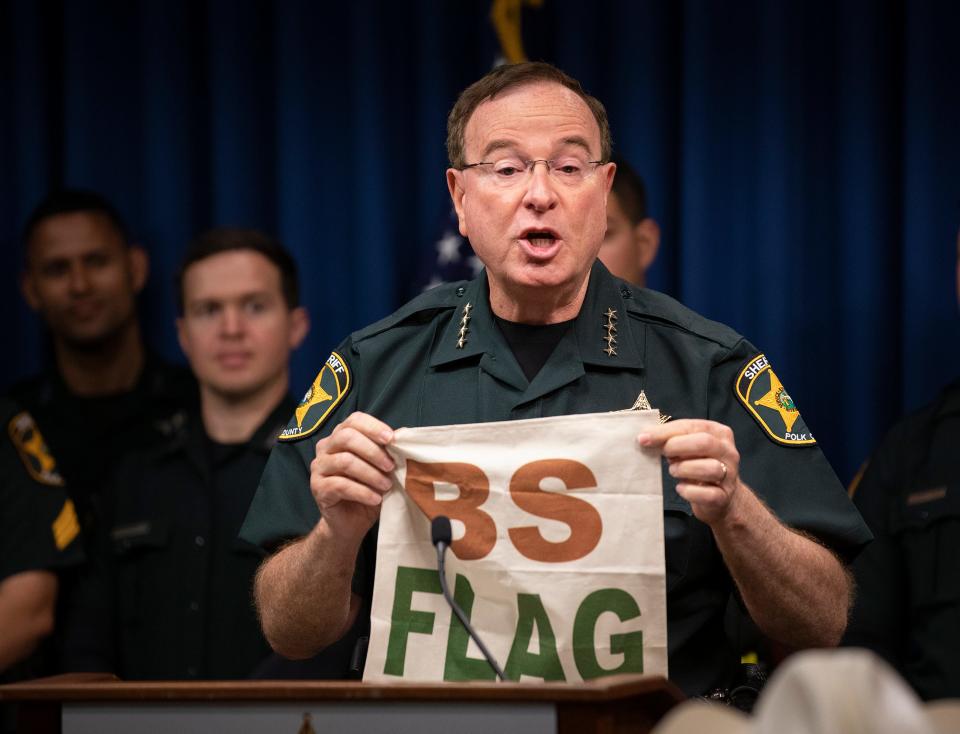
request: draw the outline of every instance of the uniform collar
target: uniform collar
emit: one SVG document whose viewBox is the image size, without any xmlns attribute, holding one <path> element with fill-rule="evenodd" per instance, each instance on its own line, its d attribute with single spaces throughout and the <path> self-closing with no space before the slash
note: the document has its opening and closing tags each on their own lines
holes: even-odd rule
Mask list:
<svg viewBox="0 0 960 734">
<path fill-rule="evenodd" d="M 630 297 L 630 290 L 620 286 L 598 260 L 592 267 L 584 302 L 570 330 L 565 335 L 544 367 L 529 386 L 536 393 L 545 393 L 583 374 L 585 365 L 618 369 L 643 369 L 642 349 L 628 323 L 625 299 Z M 496 377 L 518 389 L 525 389 L 528 383 L 495 322 L 489 303 L 489 287 L 485 270 L 459 292 L 453 317 L 441 333 L 430 363 L 431 368 L 482 355 L 481 366 Z M 607 354 L 608 341 L 604 338 L 612 332 L 613 354 Z M 462 348 L 457 347 L 462 333 L 464 340 Z"/>
<path fill-rule="evenodd" d="M 266 455 L 272 450 L 278 436 L 288 421 L 296 406 L 296 402 L 287 394 L 256 430 L 250 440 L 244 446 L 244 450 Z M 200 412 L 191 412 L 188 424 L 177 440 L 172 442 L 169 449 L 172 454 L 183 450 L 204 473 L 207 469 L 208 461 L 206 443 L 207 439 Z"/>
</svg>

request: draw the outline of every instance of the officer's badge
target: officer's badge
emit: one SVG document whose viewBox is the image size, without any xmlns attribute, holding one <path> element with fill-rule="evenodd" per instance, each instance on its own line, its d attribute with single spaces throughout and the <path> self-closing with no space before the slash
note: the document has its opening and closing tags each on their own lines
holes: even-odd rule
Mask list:
<svg viewBox="0 0 960 734">
<path fill-rule="evenodd" d="M 330 356 L 295 410 L 294 417 L 278 437 L 281 441 L 292 441 L 308 436 L 318 429 L 334 409 L 345 397 L 351 386 L 350 374 L 346 362 L 335 352 Z"/>
<path fill-rule="evenodd" d="M 808 445 L 817 443 L 801 417 L 796 405 L 773 371 L 765 355 L 760 354 L 749 361 L 739 375 L 735 388 L 738 397 L 750 413 L 773 440 L 784 445 Z"/>
<path fill-rule="evenodd" d="M 12 418 L 8 425 L 8 429 L 11 440 L 30 476 L 35 480 L 41 483 L 52 486 L 64 486 L 64 480 L 57 469 L 55 460 L 37 427 L 31 414 L 25 411 L 19 413 Z"/>
</svg>

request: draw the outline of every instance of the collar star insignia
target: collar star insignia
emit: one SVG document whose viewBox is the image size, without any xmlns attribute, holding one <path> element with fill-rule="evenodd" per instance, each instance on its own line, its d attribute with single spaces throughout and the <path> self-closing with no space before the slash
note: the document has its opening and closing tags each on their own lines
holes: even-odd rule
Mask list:
<svg viewBox="0 0 960 734">
<path fill-rule="evenodd" d="M 616 337 L 617 329 L 615 325 L 617 318 L 617 311 L 609 307 L 604 314 L 607 320 L 604 326 L 606 333 L 602 338 L 608 345 L 602 351 L 609 356 L 613 356 L 617 355 L 616 348 Z"/>
<path fill-rule="evenodd" d="M 761 405 L 777 411 L 782 417 L 787 433 L 791 432 L 794 424 L 800 415 L 794 403 L 775 374 L 770 370 L 770 390 L 759 399 L 754 402 L 755 405 Z"/>
<path fill-rule="evenodd" d="M 463 349 L 467 341 L 467 334 L 469 330 L 470 311 L 473 309 L 472 304 L 468 302 L 463 308 L 462 317 L 460 323 L 460 327 L 458 331 L 458 338 L 456 344 L 456 349 Z"/>
</svg>

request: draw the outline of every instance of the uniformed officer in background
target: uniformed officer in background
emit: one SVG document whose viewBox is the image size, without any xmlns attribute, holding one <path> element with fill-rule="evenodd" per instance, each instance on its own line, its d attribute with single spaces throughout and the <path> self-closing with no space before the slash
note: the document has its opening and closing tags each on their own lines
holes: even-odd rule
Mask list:
<svg viewBox="0 0 960 734">
<path fill-rule="evenodd" d="M 25 258 L 21 283 L 24 297 L 47 326 L 52 348 L 52 364 L 43 372 L 12 387 L 12 396 L 37 419 L 58 462 L 85 529 L 90 530 L 100 492 L 116 462 L 130 450 L 153 445 L 168 438 L 184 420 L 186 407 L 196 403 L 195 385 L 187 369 L 167 364 L 145 346 L 137 314 L 137 298 L 148 277 L 148 256 L 143 248 L 131 242 L 126 227 L 117 210 L 99 194 L 80 190 L 63 190 L 50 193 L 31 214 L 23 235 Z"/>
<path fill-rule="evenodd" d="M 844 644 L 867 647 L 884 656 L 925 699 L 960 698 L 960 466 L 957 455 L 960 439 L 960 380 L 946 387 L 933 403 L 906 417 L 890 430 L 851 489 L 854 501 L 877 538 L 853 564 L 859 593 Z M 960 232 L 957 238 L 957 294 L 960 301 Z"/>
<path fill-rule="evenodd" d="M 271 652 L 260 631 L 250 594 L 253 575 L 262 557 L 260 550 L 236 537 L 275 438 L 296 406 L 288 394 L 288 356 L 301 344 L 309 328 L 307 312 L 300 306 L 296 267 L 291 255 L 271 237 L 254 230 L 220 229 L 202 234 L 188 247 L 179 277 L 181 315 L 176 322 L 180 343 L 200 386 L 200 412 L 162 445 L 127 456 L 120 464 L 107 501 L 106 528 L 97 579 L 84 588 L 69 622 L 67 668 L 74 670 L 111 670 L 124 679 L 228 679 L 248 677 Z"/>
<path fill-rule="evenodd" d="M 597 256 L 613 275 L 643 288 L 646 284 L 646 272 L 654 262 L 659 248 L 660 238 L 660 227 L 649 214 L 646 187 L 643 180 L 622 156 L 614 155 L 610 158 L 616 167 L 616 172 L 607 202 L 607 224 L 602 245 Z"/>
<path fill-rule="evenodd" d="M 10 671 L 14 665 L 26 659 L 53 629 L 58 585 L 57 571 L 77 564 L 83 560 L 78 519 L 73 504 L 68 498 L 56 462 L 30 413 L 20 409 L 8 398 L 0 398 L 0 419 L 5 429 L 0 439 L 0 582 L 0 672 L 5 680 L 37 673 L 37 668 L 25 668 L 20 675 Z"/>
<path fill-rule="evenodd" d="M 49 670 L 40 647 L 42 642 L 54 630 L 60 572 L 83 561 L 79 524 L 73 503 L 67 497 L 57 465 L 32 416 L 7 398 L 0 398 L 0 418 L 4 431 L 0 438 L 0 682 L 7 683 L 44 674 Z M 16 731 L 15 710 L 4 703 L 0 708 L 0 732 Z"/>
<path fill-rule="evenodd" d="M 794 647 L 837 645 L 845 626 L 852 588 L 843 558 L 853 556 L 870 535 L 764 355 L 734 331 L 700 317 L 669 298 L 615 279 L 597 259 L 607 222 L 606 200 L 614 175 L 609 127 L 603 106 L 571 78 L 545 63 L 499 66 L 461 94 L 448 119 L 448 184 L 462 231 L 486 267 L 478 279 L 431 289 L 387 318 L 348 337 L 329 358 L 274 449 L 241 535 L 275 552 L 259 570 L 255 591 L 264 631 L 274 649 L 290 657 L 307 657 L 342 636 L 368 609 L 372 591 L 377 519 L 393 463 L 385 449 L 396 427 L 482 422 L 615 410 L 651 404 L 674 419 L 637 439 L 642 446 L 663 451 L 669 666 L 672 679 L 690 695 L 728 684 L 740 658 L 724 635 L 722 617 L 735 588 L 763 632 Z"/>
</svg>

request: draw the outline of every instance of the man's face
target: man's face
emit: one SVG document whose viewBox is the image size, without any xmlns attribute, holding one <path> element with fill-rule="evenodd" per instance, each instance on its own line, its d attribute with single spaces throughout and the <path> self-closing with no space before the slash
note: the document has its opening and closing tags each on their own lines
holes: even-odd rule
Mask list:
<svg viewBox="0 0 960 734">
<path fill-rule="evenodd" d="M 283 297 L 280 270 L 262 254 L 251 250 L 235 250 L 212 255 L 189 266 L 183 276 L 183 315 L 177 322 L 179 340 L 202 389 L 212 391 L 225 398 L 238 399 L 249 398 L 280 383 L 286 385 L 289 355 L 304 339 L 308 326 L 305 312 L 302 308 L 289 309 Z"/>
<path fill-rule="evenodd" d="M 622 209 L 619 199 L 615 193 L 611 192 L 607 204 L 607 229 L 598 256 L 611 273 L 617 277 L 640 286 L 645 285 L 645 274 L 655 258 L 659 244 L 659 227 L 652 219 L 646 218 L 637 223 L 633 222 Z"/>
<path fill-rule="evenodd" d="M 109 218 L 97 212 L 75 212 L 55 215 L 40 221 L 27 244 L 27 262 L 22 281 L 23 293 L 30 306 L 40 314 L 56 338 L 78 348 L 95 346 L 109 339 L 136 318 L 136 294 L 143 288 L 147 271 L 146 255 L 140 248 L 127 246 Z"/>
<path fill-rule="evenodd" d="M 616 166 L 599 166 L 594 174 L 575 186 L 564 185 L 549 174 L 544 164 L 536 164 L 532 175 L 512 187 L 501 187 L 477 169 L 448 170 L 448 183 L 458 215 L 461 234 L 467 237 L 488 272 L 492 299 L 499 293 L 521 300 L 551 289 L 561 293 L 581 288 L 600 247 L 606 226 L 606 199 Z M 465 152 L 469 163 L 513 157 L 523 161 L 536 159 L 555 160 L 571 154 L 591 161 L 600 159 L 600 132 L 597 122 L 585 102 L 573 92 L 554 82 L 537 82 L 508 90 L 479 104 L 465 127 Z"/>
<path fill-rule="evenodd" d="M 637 232 L 633 223 L 622 210 L 618 197 L 614 194 L 610 194 L 607 204 L 607 226 L 603 243 L 598 256 L 612 274 L 627 281 L 636 283 L 638 275 L 643 275 L 640 269 Z"/>
</svg>

